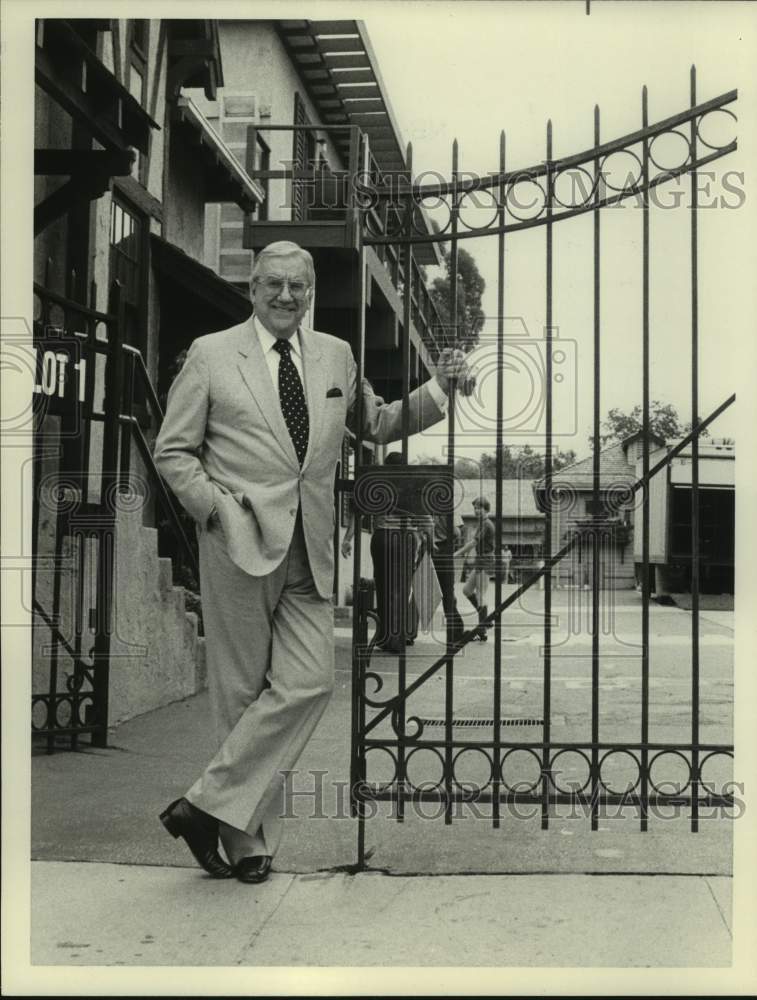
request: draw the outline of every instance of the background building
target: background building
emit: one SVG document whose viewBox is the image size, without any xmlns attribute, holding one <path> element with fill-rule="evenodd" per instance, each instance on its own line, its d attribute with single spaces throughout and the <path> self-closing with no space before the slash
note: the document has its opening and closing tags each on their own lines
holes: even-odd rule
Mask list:
<svg viewBox="0 0 757 1000">
<path fill-rule="evenodd" d="M 355 201 L 361 178 L 376 185 L 407 172 L 404 145 L 364 26 L 359 22 L 86 19 L 37 21 L 35 59 L 35 332 L 38 372 L 34 475 L 34 726 L 52 748 L 59 735 L 104 741 L 108 725 L 193 693 L 205 684 L 203 645 L 197 604 L 193 525 L 174 504 L 152 465 L 151 452 L 167 390 L 194 338 L 241 322 L 250 315 L 249 280 L 254 251 L 275 239 L 294 239 L 314 255 L 318 277 L 311 322 L 363 351 L 365 375 L 387 400 L 401 397 L 403 383 L 401 329 L 410 325 L 410 387 L 425 379 L 438 347 L 439 323 L 421 268 L 440 262 L 435 246 L 418 247 L 409 264 L 391 249 L 363 247 L 360 219 L 375 232 L 386 232 L 393 218 L 388 196 L 361 217 Z M 352 580 L 351 564 L 338 559 L 335 597 Z M 348 479 L 355 464 L 347 434 L 339 476 Z M 336 497 L 335 548 L 347 509 L 342 497 Z M 413 292 L 408 321 L 401 296 L 408 286 Z"/>
<path fill-rule="evenodd" d="M 605 550 L 602 566 L 601 588 L 629 589 L 636 585 L 634 558 L 634 526 L 640 494 L 631 494 L 631 488 L 637 480 L 637 462 L 641 459 L 642 433 L 638 432 L 601 451 L 599 467 L 599 503 L 596 507 L 593 494 L 594 477 L 592 456 L 563 468 L 552 477 L 551 497 L 547 496 L 544 479 L 534 484 L 536 505 L 543 512 L 550 502 L 552 514 L 551 552 L 555 553 L 575 534 L 585 536 L 595 524 L 601 527 Z M 589 542 L 575 546 L 571 553 L 553 568 L 553 586 L 591 586 L 592 560 Z M 662 440 L 652 435 L 653 445 L 662 446 Z"/>
<path fill-rule="evenodd" d="M 675 594 L 677 603 L 686 604 L 691 591 L 692 571 L 692 458 L 690 445 L 650 481 L 650 587 L 658 596 Z M 735 496 L 735 444 L 706 439 L 699 444 L 699 590 L 707 604 L 717 595 L 726 595 L 726 606 L 732 606 L 734 584 Z M 642 562 L 642 544 L 639 515 L 634 539 L 634 556 L 637 563 Z M 671 450 L 672 445 L 664 445 L 650 454 L 650 464 L 654 465 Z M 641 475 L 641 462 L 637 458 L 637 476 Z"/>
</svg>

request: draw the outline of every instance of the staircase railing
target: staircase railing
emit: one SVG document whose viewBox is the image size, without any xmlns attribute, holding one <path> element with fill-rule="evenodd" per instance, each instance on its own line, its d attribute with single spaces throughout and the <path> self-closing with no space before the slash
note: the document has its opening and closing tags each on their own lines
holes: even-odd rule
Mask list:
<svg viewBox="0 0 757 1000">
<path fill-rule="evenodd" d="M 146 405 L 151 426 L 157 431 L 163 421 L 163 410 L 139 349 L 123 343 L 124 313 L 120 282 L 110 286 L 107 312 L 96 309 L 97 288 L 91 284 L 88 304 L 73 300 L 72 293 L 77 281 L 72 273 L 67 296 L 49 289 L 50 266 L 43 285 L 35 283 L 34 345 L 36 353 L 36 378 L 34 391 L 32 561 L 32 606 L 37 628 L 32 705 L 32 734 L 46 739 L 47 753 L 53 753 L 63 736 L 75 750 L 82 735 L 88 734 L 94 746 L 107 747 L 109 683 L 113 624 L 118 496 L 136 491 L 131 452 L 133 442 L 139 454 L 147 487 L 177 544 L 177 555 L 199 580 L 197 553 L 183 524 L 179 506 L 159 474 L 145 432 L 134 409 Z M 71 587 L 63 590 L 69 572 Z M 93 644 L 84 646 L 89 632 Z M 90 582 L 90 592 L 85 589 L 85 576 Z M 102 432 L 91 433 L 97 424 Z"/>
<path fill-rule="evenodd" d="M 192 545 L 182 524 L 179 508 L 157 469 L 150 446 L 134 411 L 136 382 L 138 376 L 148 404 L 158 430 L 164 418 L 164 413 L 140 351 L 131 345 L 124 345 L 125 373 L 123 384 L 122 411 L 119 418 L 121 428 L 120 475 L 120 489 L 129 490 L 131 463 L 131 444 L 134 440 L 149 477 L 149 482 L 156 490 L 157 497 L 184 555 L 198 580 L 199 569 L 196 551 Z"/>
</svg>

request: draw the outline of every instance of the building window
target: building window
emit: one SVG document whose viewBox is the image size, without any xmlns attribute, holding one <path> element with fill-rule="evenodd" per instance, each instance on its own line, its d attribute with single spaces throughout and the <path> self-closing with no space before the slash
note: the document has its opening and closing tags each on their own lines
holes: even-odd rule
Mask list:
<svg viewBox="0 0 757 1000">
<path fill-rule="evenodd" d="M 317 163 L 317 147 L 314 133 L 311 129 L 299 128 L 293 132 L 293 157 L 292 170 L 314 169 Z M 297 181 L 293 179 L 291 188 L 292 216 L 292 221 L 303 221 L 307 219 L 310 187 L 307 180 Z M 295 125 L 303 126 L 311 124 L 301 97 L 296 91 L 295 96 L 293 120 Z"/>
<path fill-rule="evenodd" d="M 146 330 L 147 308 L 147 285 L 146 240 L 148 236 L 146 221 L 136 210 L 127 205 L 125 201 L 114 195 L 112 201 L 110 225 L 110 281 L 117 280 L 121 283 L 124 308 L 124 342 L 137 348 L 145 355 L 147 344 Z"/>
<path fill-rule="evenodd" d="M 142 107 L 146 109 L 147 103 L 147 57 L 149 41 L 149 20 L 130 20 L 129 25 L 126 86 L 129 92 Z M 146 184 L 147 158 L 138 152 L 132 170 L 132 176 L 142 184 Z"/>
<path fill-rule="evenodd" d="M 130 41 L 131 47 L 137 50 L 137 54 L 144 59 L 147 57 L 149 34 L 149 21 L 144 19 L 131 20 L 131 37 Z"/>
</svg>

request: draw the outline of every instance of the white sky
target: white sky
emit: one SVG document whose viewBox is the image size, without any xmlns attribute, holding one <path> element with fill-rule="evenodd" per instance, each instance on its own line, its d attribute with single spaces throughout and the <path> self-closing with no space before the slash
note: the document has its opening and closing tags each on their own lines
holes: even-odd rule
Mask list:
<svg viewBox="0 0 757 1000">
<path fill-rule="evenodd" d="M 754 84 L 756 10 L 747 3 L 593 3 L 588 17 L 583 2 L 552 3 L 370 4 L 363 14 L 404 141 L 412 140 L 415 171 L 432 170 L 450 176 L 452 139 L 460 141 L 460 169 L 485 173 L 498 167 L 500 129 L 506 129 L 509 169 L 527 166 L 545 157 L 546 119 L 552 118 L 555 158 L 592 146 L 594 104 L 601 106 L 601 139 L 617 138 L 641 126 L 641 86 L 648 85 L 650 124 L 689 106 L 689 66 L 697 65 L 697 96 L 700 103 L 738 86 L 741 98 L 731 107 L 741 118 L 730 130 L 739 136 L 740 149 L 707 168 L 718 172 L 711 193 L 737 200 L 722 188 L 722 173 L 746 170 L 744 130 L 751 118 L 743 112 Z M 751 336 L 754 324 L 753 293 L 738 265 L 746 212 L 716 208 L 699 212 L 700 415 L 705 415 L 735 390 L 740 338 Z M 561 446 L 586 454 L 592 416 L 592 223 L 590 215 L 554 226 L 554 323 L 568 344 L 566 365 L 575 357 L 575 368 L 555 390 L 555 429 Z M 632 207 L 602 213 L 602 413 L 612 406 L 628 408 L 641 401 L 641 212 Z M 690 416 L 690 213 L 685 209 L 651 211 L 651 396 L 675 404 L 684 420 Z M 541 337 L 545 319 L 545 240 L 543 228 L 507 236 L 505 316 L 522 318 L 532 337 Z M 460 440 L 461 454 L 494 449 L 494 341 L 473 356 L 487 373 L 476 405 L 462 404 L 461 421 L 469 430 Z M 487 315 L 496 316 L 497 239 L 460 243 L 473 253 L 488 285 L 484 303 Z M 527 402 L 525 376 L 512 374 L 506 382 L 506 421 Z M 437 432 L 415 437 L 410 452 L 441 454 L 445 442 Z M 737 436 L 736 406 L 713 425 L 713 436 Z M 506 441 L 524 442 L 506 430 Z M 688 181 L 679 181 L 678 189 L 688 192 Z M 744 181 L 748 206 L 750 177 Z"/>
</svg>

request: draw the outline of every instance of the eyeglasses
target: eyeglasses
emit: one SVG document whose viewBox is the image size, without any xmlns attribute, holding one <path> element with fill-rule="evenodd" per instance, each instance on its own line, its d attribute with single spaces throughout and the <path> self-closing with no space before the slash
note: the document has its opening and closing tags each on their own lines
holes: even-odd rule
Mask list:
<svg viewBox="0 0 757 1000">
<path fill-rule="evenodd" d="M 296 299 L 300 299 L 304 297 L 310 289 L 310 285 L 306 282 L 298 280 L 291 280 L 274 276 L 266 276 L 256 280 L 260 284 L 271 294 L 278 295 L 287 287 L 291 296 Z"/>
</svg>

